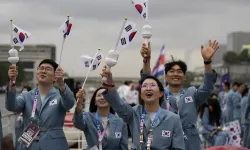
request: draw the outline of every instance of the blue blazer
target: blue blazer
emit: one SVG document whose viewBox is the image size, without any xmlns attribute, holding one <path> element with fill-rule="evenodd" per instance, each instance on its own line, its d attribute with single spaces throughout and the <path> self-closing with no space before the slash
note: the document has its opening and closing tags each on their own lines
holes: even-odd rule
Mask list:
<svg viewBox="0 0 250 150">
<path fill-rule="evenodd" d="M 153 129 L 153 140 L 151 144 L 151 150 L 161 150 L 159 149 L 169 150 L 176 149 L 181 150 L 185 150 L 185 147 L 183 135 L 183 131 L 181 125 L 181 121 L 178 115 L 160 108 L 161 109 L 158 120 L 157 121 Z M 143 107 L 141 105 L 137 105 L 133 107 L 132 107 L 119 97 L 119 96 L 116 90 L 115 89 L 111 92 L 113 93 L 108 93 L 107 90 L 103 92 L 103 96 L 108 102 L 117 114 L 129 125 L 132 136 L 133 144 L 132 148 L 135 149 L 140 149 L 140 115 L 141 117 Z M 142 146 L 142 150 L 146 150 L 146 145 L 145 145 L 151 125 L 151 121 L 150 117 L 147 113 L 145 116 L 144 125 L 144 143 Z"/>
<path fill-rule="evenodd" d="M 116 116 L 111 114 L 109 119 L 108 128 L 103 138 L 102 143 L 103 150 L 128 150 L 128 135 L 127 126 L 122 119 Z M 88 150 L 96 145 L 98 149 L 98 134 L 96 126 L 96 122 L 95 115 L 97 113 L 86 112 L 82 112 L 78 114 L 75 113 L 73 120 L 75 127 L 83 131 L 85 135 L 88 146 L 87 149 Z M 101 127 L 101 131 L 105 130 L 104 129 L 102 125 L 100 125 Z"/>
<path fill-rule="evenodd" d="M 49 92 L 42 103 L 39 95 L 37 98 L 37 106 L 36 110 L 35 117 L 41 130 L 38 136 L 40 141 L 34 140 L 33 143 L 27 149 L 22 143 L 19 147 L 19 150 L 69 150 L 69 147 L 63 131 L 64 120 L 66 115 L 66 112 L 70 110 L 74 106 L 75 100 L 74 95 L 67 85 L 63 93 L 53 87 Z M 34 101 L 35 93 L 35 89 L 28 92 L 23 92 L 18 96 L 16 98 L 16 90 L 15 88 L 10 91 L 6 93 L 6 99 L 5 101 L 6 109 L 10 111 L 19 113 L 23 112 L 23 122 L 25 128 L 31 121 L 31 114 Z"/>
</svg>

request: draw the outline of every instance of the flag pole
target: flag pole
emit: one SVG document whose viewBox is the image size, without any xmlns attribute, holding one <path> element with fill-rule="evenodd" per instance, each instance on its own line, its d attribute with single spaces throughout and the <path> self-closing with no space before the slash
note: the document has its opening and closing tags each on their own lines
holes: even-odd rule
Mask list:
<svg viewBox="0 0 250 150">
<path fill-rule="evenodd" d="M 59 63 L 59 67 L 60 66 L 62 55 L 64 45 L 65 39 L 65 37 L 64 37 L 62 42 L 60 56 L 59 61 L 58 65 Z"/>
<path fill-rule="evenodd" d="M 13 39 L 13 32 L 12 34 L 13 30 L 13 21 L 14 20 L 10 19 L 11 25 L 11 29 L 10 36 L 11 34 L 10 39 L 11 37 L 10 42 L 10 43 L 12 50 L 14 48 Z"/>
<path fill-rule="evenodd" d="M 123 31 L 123 30 L 128 18 L 126 17 L 125 17 L 120 31 L 117 41 L 115 46 L 114 51 L 116 51 L 121 37 L 121 35 Z"/>
<path fill-rule="evenodd" d="M 99 48 L 94 56 L 94 57 L 88 71 L 85 77 L 85 79 L 82 85 L 82 90 L 84 88 L 85 84 L 90 72 L 95 61 L 96 57 L 101 49 Z"/>
<path fill-rule="evenodd" d="M 146 22 L 148 25 L 148 14 L 149 16 L 148 7 L 148 1 L 150 0 L 146 0 L 146 13 L 147 13 L 146 18 Z"/>
<path fill-rule="evenodd" d="M 66 35 L 64 35 L 61 47 L 60 57 L 59 60 L 59 64 L 58 62 L 59 66 L 60 66 L 62 55 L 65 41 L 66 37 Z M 67 20 L 69 20 L 69 17 L 71 16 L 67 15 Z"/>
</svg>

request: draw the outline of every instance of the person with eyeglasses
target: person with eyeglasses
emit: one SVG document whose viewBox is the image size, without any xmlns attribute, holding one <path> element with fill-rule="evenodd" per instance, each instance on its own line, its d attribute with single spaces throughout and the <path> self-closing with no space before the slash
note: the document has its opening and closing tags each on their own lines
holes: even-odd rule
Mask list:
<svg viewBox="0 0 250 150">
<path fill-rule="evenodd" d="M 121 118 L 129 125 L 131 131 L 132 137 L 132 150 L 185 150 L 185 147 L 181 122 L 181 121 L 178 115 L 166 110 L 162 109 L 160 106 L 164 100 L 164 87 L 158 79 L 153 76 L 148 76 L 142 79 L 140 86 L 139 95 L 139 104 L 133 107 L 121 99 L 115 87 L 113 79 L 112 74 L 107 68 L 107 66 L 104 66 L 101 73 L 100 72 L 101 77 L 106 77 L 107 81 L 102 86 L 108 89 L 102 92 L 103 96 L 118 115 Z"/>
<path fill-rule="evenodd" d="M 10 66 L 9 68 L 8 75 L 10 80 L 7 88 L 5 101 L 6 109 L 10 111 L 23 114 L 24 130 L 22 134 L 18 140 L 20 143 L 18 150 L 69 150 L 69 147 L 63 131 L 64 120 L 67 112 L 69 110 L 74 106 L 75 100 L 73 93 L 69 88 L 64 82 L 63 77 L 63 70 L 59 67 L 57 63 L 50 59 L 43 59 L 40 63 L 37 69 L 36 75 L 37 83 L 38 83 L 36 88 L 30 91 L 23 91 L 20 95 L 16 96 L 16 90 L 15 81 L 17 77 L 18 73 L 18 66 Z M 54 88 L 54 83 L 58 85 L 58 89 Z"/>
<path fill-rule="evenodd" d="M 214 41 L 209 40 L 207 46 L 208 47 L 201 46 L 201 55 L 204 61 L 204 83 L 198 88 L 192 86 L 185 90 L 183 88 L 183 83 L 186 77 L 185 77 L 187 69 L 186 63 L 180 60 L 174 60 L 173 56 L 171 61 L 166 63 L 164 68 L 165 72 L 165 76 L 164 77 L 168 84 L 164 91 L 165 98 L 164 103 L 162 103 L 161 107 L 175 113 L 179 115 L 181 119 L 185 142 L 185 146 L 186 150 L 202 150 L 201 146 L 199 134 L 196 125 L 198 108 L 204 104 L 212 92 L 217 78 L 217 74 L 212 68 L 212 58 L 219 47 L 219 43 L 216 40 Z M 143 68 L 141 74 L 142 79 L 146 77 L 151 74 L 150 64 L 151 56 L 151 52 L 150 41 L 147 47 L 144 42 L 141 49 L 141 54 L 143 58 Z"/>
</svg>

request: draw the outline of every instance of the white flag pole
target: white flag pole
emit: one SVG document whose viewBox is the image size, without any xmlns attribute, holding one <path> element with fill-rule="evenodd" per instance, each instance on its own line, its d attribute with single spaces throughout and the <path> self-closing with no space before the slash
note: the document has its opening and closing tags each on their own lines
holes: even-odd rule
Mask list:
<svg viewBox="0 0 250 150">
<path fill-rule="evenodd" d="M 149 0 L 146 0 L 146 21 L 148 24 L 148 18 L 149 14 L 148 9 L 149 8 L 148 3 Z"/>
<path fill-rule="evenodd" d="M 60 55 L 59 62 L 58 63 L 60 67 L 60 65 L 62 56 L 63 50 L 65 39 L 65 37 L 64 37 L 62 42 Z"/>
<path fill-rule="evenodd" d="M 122 25 L 118 38 L 115 46 L 114 51 L 116 51 L 119 43 L 120 41 L 121 36 L 124 29 L 125 25 L 127 21 L 127 17 L 125 17 L 125 18 Z"/>
<path fill-rule="evenodd" d="M 12 19 L 10 20 L 11 24 L 11 29 L 10 36 L 11 34 L 10 39 L 11 37 L 10 42 L 10 43 L 12 50 L 14 48 L 13 39 L 13 32 L 12 34 L 13 30 L 13 21 L 12 23 L 13 20 Z"/>
<path fill-rule="evenodd" d="M 82 85 L 82 90 L 84 88 L 85 84 L 91 70 L 96 58 L 98 54 L 101 49 L 99 48 L 96 53 L 94 57 L 93 58 L 91 65 L 90 64 L 89 69 L 87 73 L 84 81 Z"/>
<path fill-rule="evenodd" d="M 63 38 L 63 39 L 62 43 L 61 48 L 60 56 L 58 64 L 60 66 L 62 56 L 63 52 L 64 45 L 66 37 L 65 35 Z M 67 19 L 68 21 L 70 16 L 68 14 Z"/>
</svg>

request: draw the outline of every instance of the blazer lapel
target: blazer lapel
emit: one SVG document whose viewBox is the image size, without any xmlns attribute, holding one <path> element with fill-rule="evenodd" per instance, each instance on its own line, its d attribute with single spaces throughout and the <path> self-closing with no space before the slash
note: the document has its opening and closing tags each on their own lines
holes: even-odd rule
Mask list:
<svg viewBox="0 0 250 150">
<path fill-rule="evenodd" d="M 44 108 L 48 102 L 52 97 L 55 93 L 56 95 L 56 91 L 57 92 L 55 88 L 53 87 L 46 96 L 42 104 L 39 115 L 41 115 L 42 112 Z M 41 101 L 41 100 L 40 99 L 40 101 Z"/>
<path fill-rule="evenodd" d="M 151 123 L 152 123 L 148 112 L 145 116 L 144 121 L 144 125 L 147 131 L 148 133 L 151 127 Z"/>
<path fill-rule="evenodd" d="M 165 116 L 163 112 L 161 111 L 164 109 L 160 108 L 160 113 L 158 117 L 157 121 L 154 126 L 155 129 L 164 119 L 164 115 Z"/>
<path fill-rule="evenodd" d="M 114 135 L 116 130 L 117 124 L 116 120 L 115 119 L 113 113 L 112 115 L 111 113 L 110 118 L 108 122 L 108 124 L 109 136 L 110 136 Z M 107 140 L 107 135 L 105 132 L 104 139 Z"/>
</svg>

